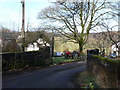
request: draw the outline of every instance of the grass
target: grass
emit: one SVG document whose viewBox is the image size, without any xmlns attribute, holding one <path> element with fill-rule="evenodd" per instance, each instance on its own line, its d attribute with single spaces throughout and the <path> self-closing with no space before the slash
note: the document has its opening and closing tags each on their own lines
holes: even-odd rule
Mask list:
<svg viewBox="0 0 120 90">
<path fill-rule="evenodd" d="M 87 71 L 82 71 L 84 72 L 81 72 L 75 75 L 74 78 L 75 76 L 74 82 L 76 85 L 76 87 L 81 88 L 87 88 L 91 89 L 98 88 L 100 87 L 96 84 L 96 80 L 93 76 L 92 78 Z"/>
<path fill-rule="evenodd" d="M 63 57 L 53 57 L 52 59 L 54 64 L 58 64 L 70 62 L 75 61 L 81 60 L 79 59 L 66 59 Z"/>
</svg>

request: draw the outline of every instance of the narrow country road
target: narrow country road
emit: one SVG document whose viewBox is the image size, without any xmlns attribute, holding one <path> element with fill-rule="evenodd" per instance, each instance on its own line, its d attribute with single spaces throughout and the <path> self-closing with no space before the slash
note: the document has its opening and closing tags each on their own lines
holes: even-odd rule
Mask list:
<svg viewBox="0 0 120 90">
<path fill-rule="evenodd" d="M 75 88 L 74 83 L 73 85 L 71 78 L 72 80 L 72 76 L 79 72 L 84 71 L 86 67 L 86 63 L 84 62 L 76 62 L 72 63 L 63 65 L 54 66 L 49 68 L 44 69 L 31 72 L 30 72 L 23 74 L 13 77 L 5 79 L 2 82 L 2 88 Z"/>
</svg>

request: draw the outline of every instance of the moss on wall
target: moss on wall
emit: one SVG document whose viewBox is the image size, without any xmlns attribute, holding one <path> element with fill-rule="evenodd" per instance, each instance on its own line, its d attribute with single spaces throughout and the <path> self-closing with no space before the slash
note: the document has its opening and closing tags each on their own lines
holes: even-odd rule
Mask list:
<svg viewBox="0 0 120 90">
<path fill-rule="evenodd" d="M 114 59 L 106 58 L 101 56 L 95 55 L 93 55 L 93 57 L 100 60 L 104 60 L 104 61 L 108 62 L 113 65 L 120 65 L 120 59 Z"/>
</svg>

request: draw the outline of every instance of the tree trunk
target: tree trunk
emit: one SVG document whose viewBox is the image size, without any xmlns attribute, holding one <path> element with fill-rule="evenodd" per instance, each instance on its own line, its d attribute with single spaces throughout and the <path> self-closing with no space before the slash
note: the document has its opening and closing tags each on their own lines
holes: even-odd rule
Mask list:
<svg viewBox="0 0 120 90">
<path fill-rule="evenodd" d="M 81 42 L 79 42 L 79 51 L 81 55 L 83 52 L 83 43 Z"/>
</svg>

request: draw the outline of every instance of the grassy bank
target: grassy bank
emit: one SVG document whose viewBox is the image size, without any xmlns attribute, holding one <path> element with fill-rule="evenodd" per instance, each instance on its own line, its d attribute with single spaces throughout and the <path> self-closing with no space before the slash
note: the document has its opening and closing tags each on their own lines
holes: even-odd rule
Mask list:
<svg viewBox="0 0 120 90">
<path fill-rule="evenodd" d="M 74 77 L 73 81 L 75 84 L 77 88 L 89 88 L 90 89 L 99 88 L 99 87 L 96 83 L 96 81 L 94 77 L 91 77 L 87 71 L 82 71 L 84 72 L 81 72 L 73 76 Z"/>
</svg>

